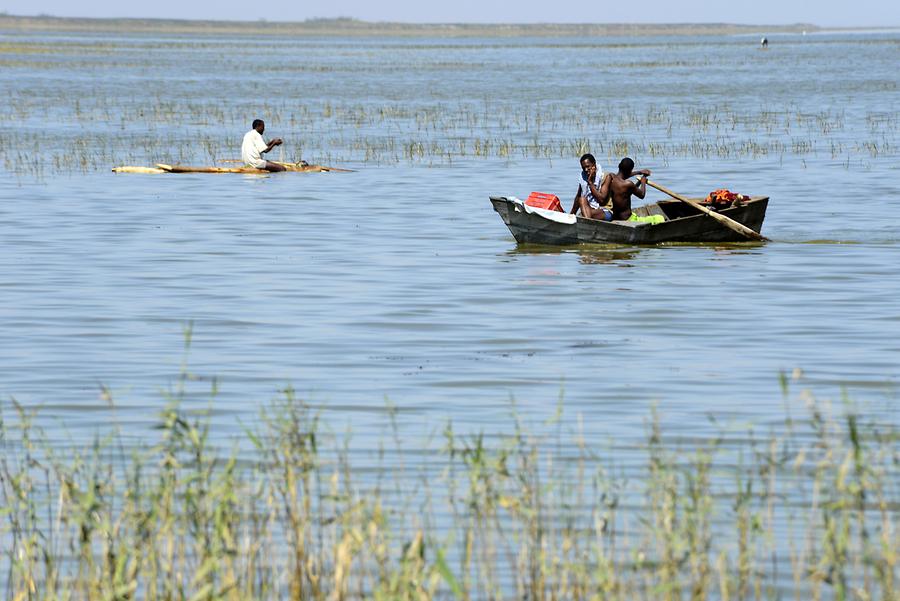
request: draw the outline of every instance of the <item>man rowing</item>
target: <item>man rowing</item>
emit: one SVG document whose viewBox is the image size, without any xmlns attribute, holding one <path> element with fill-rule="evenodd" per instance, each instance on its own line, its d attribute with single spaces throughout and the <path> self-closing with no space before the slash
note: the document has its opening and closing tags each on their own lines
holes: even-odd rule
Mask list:
<svg viewBox="0 0 900 601">
<path fill-rule="evenodd" d="M 617 173 L 608 175 L 604 180 L 598 192 L 598 198 L 605 199 L 611 195 L 612 203 L 612 210 L 606 209 L 593 210 L 588 206 L 590 213 L 582 215 L 594 219 L 607 221 L 646 220 L 651 221 L 651 218 L 639 218 L 631 211 L 631 197 L 636 196 L 641 199 L 645 199 L 646 191 L 646 182 L 651 173 L 647 168 L 634 172 L 634 161 L 626 156 L 620 161 Z M 640 180 L 637 184 L 629 178 L 640 174 Z"/>
<path fill-rule="evenodd" d="M 252 128 L 244 136 L 241 151 L 242 160 L 247 166 L 272 172 L 281 172 L 286 170 L 284 166 L 276 163 L 265 160 L 261 155 L 270 151 L 276 146 L 280 145 L 284 142 L 279 138 L 275 138 L 266 143 L 262 136 L 265 130 L 265 124 L 263 120 L 259 119 L 255 119 L 252 123 Z"/>
<path fill-rule="evenodd" d="M 606 197 L 600 197 L 600 190 L 604 175 L 601 168 L 597 165 L 595 157 L 589 153 L 583 155 L 579 161 L 582 168 L 579 183 L 570 213 L 575 215 L 580 209 L 583 216 L 600 219 L 600 217 L 591 217 L 597 212 L 604 212 L 602 206 L 606 204 Z"/>
</svg>

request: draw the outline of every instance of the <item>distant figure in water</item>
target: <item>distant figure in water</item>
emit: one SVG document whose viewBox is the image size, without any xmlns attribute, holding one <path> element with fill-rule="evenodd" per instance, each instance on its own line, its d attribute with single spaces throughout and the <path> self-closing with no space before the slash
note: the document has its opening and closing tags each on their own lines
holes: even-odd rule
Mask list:
<svg viewBox="0 0 900 601">
<path fill-rule="evenodd" d="M 761 40 L 761 48 L 766 49 L 768 48 L 768 41 L 766 37 L 763 37 Z"/>
<path fill-rule="evenodd" d="M 262 135 L 265 129 L 264 120 L 257 119 L 252 122 L 252 129 L 245 134 L 242 145 L 241 154 L 243 162 L 248 166 L 272 172 L 281 172 L 286 170 L 284 166 L 266 160 L 262 158 L 261 154 L 269 152 L 273 148 L 283 143 L 282 139 L 278 138 L 273 139 L 267 143 L 263 140 Z"/>
</svg>

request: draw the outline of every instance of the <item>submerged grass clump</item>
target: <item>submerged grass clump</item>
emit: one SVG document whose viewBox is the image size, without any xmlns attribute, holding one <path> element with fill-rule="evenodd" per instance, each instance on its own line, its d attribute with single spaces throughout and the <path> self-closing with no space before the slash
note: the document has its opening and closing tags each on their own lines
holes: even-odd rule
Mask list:
<svg viewBox="0 0 900 601">
<path fill-rule="evenodd" d="M 606 103 L 584 103 L 577 108 L 559 103 L 522 104 L 490 102 L 366 104 L 336 100 L 321 103 L 265 103 L 252 107 L 220 101 L 159 96 L 122 104 L 103 98 L 74 98 L 55 105 L 24 98 L 10 104 L 0 122 L 21 123 L 49 113 L 57 116 L 58 122 L 53 146 L 46 146 L 46 132 L 8 128 L 0 137 L 0 162 L 10 171 L 43 173 L 92 171 L 116 164 L 192 163 L 203 164 L 235 157 L 246 114 L 272 115 L 267 125 L 287 138 L 285 153 L 291 161 L 303 158 L 317 162 L 410 163 L 444 164 L 463 159 L 567 159 L 590 151 L 612 163 L 625 155 L 656 161 L 689 158 L 737 160 L 773 157 L 815 157 L 856 160 L 894 157 L 898 130 L 896 116 L 870 113 L 856 129 L 866 134 L 862 139 L 847 132 L 844 113 L 827 109 L 812 115 L 790 105 L 776 111 L 766 105 L 754 111 L 718 103 L 705 108 L 651 105 L 642 110 Z"/>
<path fill-rule="evenodd" d="M 102 434 L 88 448 L 62 449 L 44 438 L 31 413 L 18 405 L 0 422 L 2 514 L 0 572 L 6 598 L 13 599 L 486 599 L 899 599 L 900 438 L 895 424 L 868 423 L 848 404 L 839 418 L 809 397 L 805 419 L 789 418 L 769 438 L 723 428 L 716 438 L 686 442 L 668 437 L 658 415 L 648 416 L 645 446 L 630 450 L 643 461 L 626 473 L 616 468 L 616 456 L 574 431 L 565 433 L 561 414 L 541 432 L 530 432 L 516 417 L 507 433 L 462 435 L 448 423 L 432 448 L 404 449 L 404 433 L 393 418 L 391 433 L 375 453 L 327 430 L 327 413 L 307 405 L 288 389 L 262 412 L 260 419 L 230 451 L 211 443 L 210 420 L 183 409 L 185 375 L 159 418 L 158 438 L 147 445 L 126 446 L 117 427 Z"/>
</svg>

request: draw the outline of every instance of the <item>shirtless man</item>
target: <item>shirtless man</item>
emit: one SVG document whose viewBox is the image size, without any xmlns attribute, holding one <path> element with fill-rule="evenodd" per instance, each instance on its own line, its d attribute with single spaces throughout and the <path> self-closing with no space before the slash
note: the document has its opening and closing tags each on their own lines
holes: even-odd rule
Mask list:
<svg viewBox="0 0 900 601">
<path fill-rule="evenodd" d="M 580 209 L 583 216 L 589 217 L 597 211 L 602 211 L 602 207 L 606 202 L 606 196 L 601 199 L 599 191 L 603 182 L 604 174 L 597 164 L 595 158 L 592 154 L 584 154 L 580 160 L 582 171 L 580 176 L 579 183 L 570 213 L 575 215 Z"/>
<path fill-rule="evenodd" d="M 631 204 L 632 195 L 636 196 L 641 199 L 645 199 L 646 189 L 646 182 L 651 173 L 648 169 L 634 171 L 634 161 L 627 157 L 619 162 L 618 173 L 608 175 L 604 181 L 598 193 L 600 198 L 607 198 L 610 194 L 612 198 L 612 210 L 606 209 L 597 210 L 586 216 L 595 219 L 608 221 L 617 220 L 623 221 L 628 220 L 632 217 Z M 641 175 L 640 181 L 636 183 L 628 178 L 637 175 Z"/>
<path fill-rule="evenodd" d="M 261 119 L 257 119 L 252 122 L 252 129 L 245 134 L 242 144 L 242 161 L 248 166 L 272 172 L 279 172 L 287 170 L 281 165 L 265 160 L 261 155 L 270 151 L 274 147 L 282 144 L 284 142 L 279 138 L 273 139 L 267 143 L 263 140 L 262 135 L 265 130 L 265 124 Z"/>
</svg>

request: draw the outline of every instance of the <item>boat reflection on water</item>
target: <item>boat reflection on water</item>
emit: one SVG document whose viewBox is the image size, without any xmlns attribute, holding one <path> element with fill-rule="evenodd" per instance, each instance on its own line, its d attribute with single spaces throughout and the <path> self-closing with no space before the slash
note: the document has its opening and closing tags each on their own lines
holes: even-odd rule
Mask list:
<svg viewBox="0 0 900 601">
<path fill-rule="evenodd" d="M 642 253 L 642 249 L 637 248 L 635 249 L 581 249 L 576 251 L 579 255 L 579 262 L 582 264 L 614 264 L 620 267 L 632 267 L 632 260 Z"/>
<path fill-rule="evenodd" d="M 577 254 L 581 264 L 617 264 L 622 267 L 631 267 L 631 261 L 648 249 L 639 247 L 629 247 L 606 245 L 590 245 L 562 246 L 527 244 L 520 244 L 506 252 L 508 256 L 527 255 Z"/>
<path fill-rule="evenodd" d="M 581 264 L 613 264 L 623 267 L 631 267 L 641 254 L 646 254 L 654 249 L 670 248 L 684 248 L 705 249 L 720 257 L 762 253 L 765 245 L 759 242 L 748 241 L 749 242 L 720 243 L 668 243 L 651 246 L 632 246 L 587 244 L 564 246 L 529 244 L 519 244 L 505 253 L 509 256 L 528 255 L 577 254 Z"/>
<path fill-rule="evenodd" d="M 715 255 L 722 257 L 741 255 L 763 254 L 763 250 L 764 244 L 760 242 L 748 242 L 746 243 L 714 244 L 704 245 L 714 252 Z"/>
</svg>

